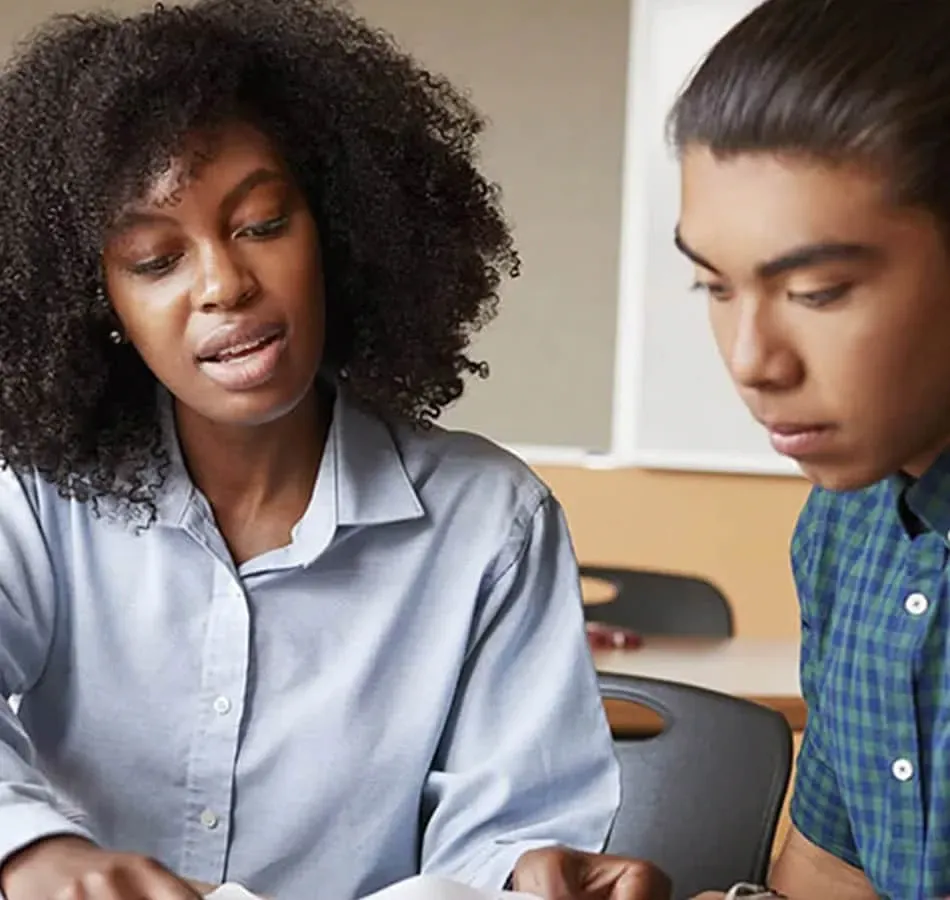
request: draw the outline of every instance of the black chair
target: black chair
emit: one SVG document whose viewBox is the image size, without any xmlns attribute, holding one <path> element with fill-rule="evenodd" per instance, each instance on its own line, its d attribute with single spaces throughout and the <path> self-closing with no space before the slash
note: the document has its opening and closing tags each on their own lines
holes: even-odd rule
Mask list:
<svg viewBox="0 0 950 900">
<path fill-rule="evenodd" d="M 626 628 L 644 635 L 730 637 L 733 633 L 733 622 L 730 606 L 721 591 L 708 581 L 694 577 L 670 573 L 581 565 L 580 576 L 608 583 L 615 593 L 611 601 L 584 606 L 586 620 Z"/>
<path fill-rule="evenodd" d="M 602 697 L 647 707 L 663 718 L 664 731 L 646 739 L 615 737 L 615 746 L 621 769 L 621 804 L 606 852 L 650 860 L 664 870 L 673 881 L 673 900 L 691 897 L 704 890 L 725 890 L 737 881 L 764 882 L 791 769 L 792 741 L 790 729 L 782 714 L 746 700 L 690 686 L 652 679 L 602 673 L 599 678 Z"/>
</svg>

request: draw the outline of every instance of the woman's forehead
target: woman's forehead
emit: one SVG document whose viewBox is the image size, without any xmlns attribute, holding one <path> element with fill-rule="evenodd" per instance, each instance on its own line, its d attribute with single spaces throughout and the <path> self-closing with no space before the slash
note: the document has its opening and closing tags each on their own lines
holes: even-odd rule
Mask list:
<svg viewBox="0 0 950 900">
<path fill-rule="evenodd" d="M 186 193 L 209 180 L 223 183 L 240 180 L 247 172 L 263 166 L 280 171 L 284 171 L 284 164 L 272 142 L 259 130 L 243 123 L 235 123 L 189 135 L 146 182 L 136 204 L 160 208 L 165 208 L 179 204 Z"/>
</svg>

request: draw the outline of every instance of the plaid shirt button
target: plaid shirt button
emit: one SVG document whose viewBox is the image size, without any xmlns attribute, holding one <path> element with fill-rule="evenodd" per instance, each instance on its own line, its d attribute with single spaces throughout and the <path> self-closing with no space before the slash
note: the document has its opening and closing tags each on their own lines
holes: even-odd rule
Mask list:
<svg viewBox="0 0 950 900">
<path fill-rule="evenodd" d="M 915 616 L 919 616 L 926 612 L 929 606 L 928 598 L 922 593 L 918 592 L 914 592 L 907 597 L 905 601 L 905 608 L 908 613 Z"/>
<path fill-rule="evenodd" d="M 894 761 L 891 768 L 892 773 L 895 779 L 902 782 L 906 782 L 912 778 L 914 773 L 914 768 L 912 763 L 908 759 L 901 758 Z"/>
</svg>

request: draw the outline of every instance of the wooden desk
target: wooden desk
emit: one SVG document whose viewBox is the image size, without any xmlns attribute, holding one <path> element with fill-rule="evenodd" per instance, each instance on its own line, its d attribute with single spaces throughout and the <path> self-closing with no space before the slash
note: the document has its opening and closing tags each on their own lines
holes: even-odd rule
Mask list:
<svg viewBox="0 0 950 900">
<path fill-rule="evenodd" d="M 686 683 L 749 699 L 779 711 L 786 717 L 793 731 L 803 731 L 807 711 L 799 687 L 799 640 L 765 640 L 742 638 L 715 639 L 701 638 L 645 638 L 643 645 L 637 649 L 595 651 L 594 660 L 598 671 L 650 677 Z M 608 717 L 615 732 L 619 734 L 650 734 L 659 731 L 659 719 L 654 713 L 636 705 L 606 701 Z"/>
</svg>

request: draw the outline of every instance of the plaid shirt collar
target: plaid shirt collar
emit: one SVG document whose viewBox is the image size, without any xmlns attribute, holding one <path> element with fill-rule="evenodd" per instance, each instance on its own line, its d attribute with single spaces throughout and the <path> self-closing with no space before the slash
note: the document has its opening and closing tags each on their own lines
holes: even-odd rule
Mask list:
<svg viewBox="0 0 950 900">
<path fill-rule="evenodd" d="M 902 512 L 902 516 L 905 526 L 911 533 L 922 530 L 914 527 L 914 518 L 926 527 L 941 535 L 946 544 L 950 547 L 950 448 L 947 448 L 918 480 L 902 473 L 892 477 L 890 481 L 892 493 Z"/>
</svg>

